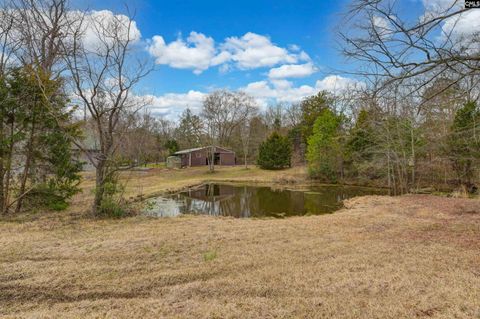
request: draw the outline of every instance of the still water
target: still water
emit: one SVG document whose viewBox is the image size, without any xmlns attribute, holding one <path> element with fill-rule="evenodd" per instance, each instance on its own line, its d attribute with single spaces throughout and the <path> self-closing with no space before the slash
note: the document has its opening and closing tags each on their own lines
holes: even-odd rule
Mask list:
<svg viewBox="0 0 480 319">
<path fill-rule="evenodd" d="M 356 196 L 378 194 L 386 194 L 385 190 L 357 187 L 329 186 L 317 186 L 302 190 L 288 189 L 279 189 L 263 186 L 220 184 L 210 183 L 188 189 L 177 194 L 149 199 L 144 210 L 145 214 L 158 217 L 173 217 L 182 214 L 200 214 L 218 216 L 228 216 L 240 218 L 255 217 L 275 217 L 279 218 L 297 215 L 315 215 L 331 213 L 342 207 L 342 200 Z"/>
</svg>

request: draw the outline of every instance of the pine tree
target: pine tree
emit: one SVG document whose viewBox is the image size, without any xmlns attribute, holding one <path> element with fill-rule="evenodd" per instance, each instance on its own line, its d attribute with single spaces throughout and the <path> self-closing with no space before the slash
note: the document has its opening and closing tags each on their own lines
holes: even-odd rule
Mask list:
<svg viewBox="0 0 480 319">
<path fill-rule="evenodd" d="M 280 169 L 291 166 L 291 147 L 290 140 L 286 137 L 281 135 L 276 132 L 273 132 L 268 139 L 261 144 L 259 150 L 259 155 L 257 160 L 257 164 L 264 169 Z"/>
<path fill-rule="evenodd" d="M 457 176 L 458 180 L 462 185 L 469 186 L 472 184 L 472 179 L 479 163 L 480 153 L 480 110 L 475 102 L 467 102 L 464 106 L 456 112 L 453 124 L 451 128 L 448 143 L 448 153 L 450 156 L 453 168 Z"/>
</svg>

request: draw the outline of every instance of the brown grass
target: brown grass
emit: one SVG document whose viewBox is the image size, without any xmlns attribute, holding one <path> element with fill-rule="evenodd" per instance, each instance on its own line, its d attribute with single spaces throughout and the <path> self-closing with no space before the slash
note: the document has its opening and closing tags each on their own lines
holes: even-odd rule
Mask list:
<svg viewBox="0 0 480 319">
<path fill-rule="evenodd" d="M 419 196 L 388 197 L 374 196 L 349 200 L 344 210 L 331 215 L 291 218 L 278 220 L 238 219 L 191 216 L 167 219 L 156 219 L 138 216 L 121 220 L 97 220 L 67 216 L 63 213 L 50 214 L 37 220 L 18 222 L 0 221 L 0 317 L 49 318 L 157 318 L 165 317 L 187 318 L 480 318 L 480 204 L 478 200 L 451 199 L 423 195 Z M 187 182 L 188 176 L 169 184 L 167 178 L 150 173 L 145 178 L 129 185 L 144 185 L 143 191 L 159 191 L 162 185 L 180 186 Z M 247 174 L 234 167 L 225 179 L 244 179 Z M 200 182 L 206 173 L 181 172 Z"/>
</svg>

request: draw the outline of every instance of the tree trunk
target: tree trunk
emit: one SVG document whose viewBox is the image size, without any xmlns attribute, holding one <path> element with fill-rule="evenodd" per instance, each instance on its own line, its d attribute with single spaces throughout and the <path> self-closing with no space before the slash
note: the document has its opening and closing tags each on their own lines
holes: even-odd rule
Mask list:
<svg viewBox="0 0 480 319">
<path fill-rule="evenodd" d="M 106 162 L 103 158 L 98 161 L 98 163 L 96 169 L 95 192 L 94 202 L 93 204 L 92 211 L 94 215 L 98 215 L 100 212 L 103 199 L 105 191 L 105 168 Z"/>
<path fill-rule="evenodd" d="M 4 165 L 5 173 L 3 189 L 3 198 L 4 202 L 3 203 L 2 211 L 5 215 L 7 213 L 9 208 L 10 188 L 11 172 L 12 160 L 14 144 L 14 140 L 13 138 L 15 126 L 14 125 L 14 121 L 12 121 L 8 138 L 10 144 L 8 151 L 8 158 L 2 158 Z"/>
<path fill-rule="evenodd" d="M 2 143 L 2 145 L 0 145 L 0 214 L 4 214 L 5 213 L 4 208 L 5 204 L 4 193 L 4 178 L 5 174 L 4 159 L 5 154 L 4 149 L 4 127 L 3 123 L 4 119 L 4 115 L 2 111 L 0 122 L 0 143 Z"/>
<path fill-rule="evenodd" d="M 32 119 L 32 123 L 29 140 L 27 144 L 26 153 L 26 157 L 25 164 L 18 196 L 20 196 L 17 201 L 16 210 L 15 208 L 15 213 L 19 213 L 21 209 L 23 202 L 24 195 L 26 191 L 26 184 L 31 165 L 33 158 L 33 154 L 35 131 L 35 112 Z"/>
<path fill-rule="evenodd" d="M 416 188 L 415 184 L 416 182 L 416 155 L 415 150 L 414 135 L 414 131 L 412 126 L 411 131 L 411 175 L 412 182 L 411 180 L 412 186 L 415 190 Z"/>
<path fill-rule="evenodd" d="M 245 151 L 244 154 L 244 163 L 245 169 L 248 169 L 247 157 L 247 153 Z"/>
</svg>

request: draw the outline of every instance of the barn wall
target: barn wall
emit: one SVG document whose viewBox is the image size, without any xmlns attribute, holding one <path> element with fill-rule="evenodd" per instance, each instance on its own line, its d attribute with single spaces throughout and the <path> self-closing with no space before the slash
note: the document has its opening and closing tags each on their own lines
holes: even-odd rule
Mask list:
<svg viewBox="0 0 480 319">
<path fill-rule="evenodd" d="M 188 154 L 182 154 L 181 157 L 181 166 L 184 167 L 185 167 L 189 165 L 189 161 Z"/>
<path fill-rule="evenodd" d="M 205 166 L 206 164 L 206 152 L 203 150 L 199 150 L 197 151 L 191 152 L 191 166 Z"/>
<path fill-rule="evenodd" d="M 221 153 L 220 156 L 220 165 L 235 165 L 235 153 Z"/>
<path fill-rule="evenodd" d="M 186 167 L 190 166 L 194 167 L 199 166 L 204 166 L 208 165 L 207 162 L 207 149 L 200 149 L 202 150 L 193 151 L 190 153 L 182 154 L 181 159 L 182 167 Z M 231 165 L 235 165 L 235 153 L 229 151 L 221 148 L 217 148 L 220 157 L 220 161 L 219 165 L 225 165 L 229 166 Z M 191 155 L 191 160 L 190 158 Z"/>
</svg>

